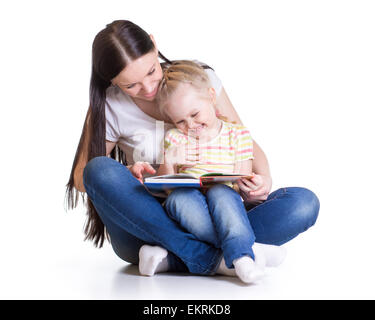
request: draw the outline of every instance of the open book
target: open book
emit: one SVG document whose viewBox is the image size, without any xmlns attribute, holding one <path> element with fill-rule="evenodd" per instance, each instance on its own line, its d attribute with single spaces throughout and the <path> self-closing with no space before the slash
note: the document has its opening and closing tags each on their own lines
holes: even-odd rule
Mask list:
<svg viewBox="0 0 375 320">
<path fill-rule="evenodd" d="M 148 177 L 144 179 L 144 185 L 151 191 L 164 191 L 174 189 L 180 187 L 188 187 L 203 188 L 217 183 L 228 182 L 234 182 L 240 178 L 251 179 L 253 175 L 246 175 L 235 173 L 207 173 L 202 175 L 198 178 L 196 178 L 192 175 L 188 174 L 180 173 L 178 174 L 167 175 Z"/>
</svg>

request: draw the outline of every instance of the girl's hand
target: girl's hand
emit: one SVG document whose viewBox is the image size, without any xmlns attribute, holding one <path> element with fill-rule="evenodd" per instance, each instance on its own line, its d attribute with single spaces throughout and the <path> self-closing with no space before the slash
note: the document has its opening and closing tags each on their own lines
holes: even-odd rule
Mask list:
<svg viewBox="0 0 375 320">
<path fill-rule="evenodd" d="M 151 174 L 155 174 L 156 172 L 156 170 L 147 162 L 143 162 L 139 161 L 137 162 L 129 168 L 130 171 L 135 178 L 143 184 L 143 174 L 145 171 Z"/>
<path fill-rule="evenodd" d="M 258 204 L 266 200 L 270 192 L 272 185 L 272 181 L 271 177 L 261 175 L 253 174 L 253 178 L 251 180 L 245 179 L 238 179 L 237 183 L 240 189 L 240 194 L 244 200 L 244 201 L 249 203 Z"/>
</svg>

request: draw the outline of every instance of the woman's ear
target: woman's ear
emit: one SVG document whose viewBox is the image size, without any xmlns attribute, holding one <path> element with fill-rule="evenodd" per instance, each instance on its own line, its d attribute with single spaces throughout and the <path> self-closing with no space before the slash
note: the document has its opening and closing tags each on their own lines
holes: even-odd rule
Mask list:
<svg viewBox="0 0 375 320">
<path fill-rule="evenodd" d="M 158 51 L 156 43 L 153 35 L 151 34 L 149 35 L 153 43 L 156 50 L 157 51 Z"/>
</svg>

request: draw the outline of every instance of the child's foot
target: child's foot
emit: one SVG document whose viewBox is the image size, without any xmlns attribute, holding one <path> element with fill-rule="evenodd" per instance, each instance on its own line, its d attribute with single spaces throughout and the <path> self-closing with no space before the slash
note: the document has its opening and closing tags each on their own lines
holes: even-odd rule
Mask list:
<svg viewBox="0 0 375 320">
<path fill-rule="evenodd" d="M 258 246 L 254 247 L 253 245 L 253 250 L 255 258 L 255 263 L 259 269 L 264 269 L 266 265 L 266 259 L 261 246 Z M 235 269 L 230 269 L 226 266 L 224 258 L 223 257 L 215 274 L 219 274 L 229 276 L 237 276 Z"/>
<path fill-rule="evenodd" d="M 286 250 L 284 247 L 273 245 L 264 244 L 258 243 L 254 243 L 253 247 L 252 248 L 254 252 L 255 256 L 255 261 L 257 261 L 256 252 L 258 251 L 262 252 L 262 253 L 265 258 L 265 266 L 270 267 L 276 267 L 280 265 L 282 263 L 286 256 Z"/>
<path fill-rule="evenodd" d="M 152 276 L 156 273 L 165 272 L 168 270 L 168 262 L 167 258 L 168 252 L 163 248 L 156 246 L 144 245 L 140 248 L 139 255 L 139 271 L 141 275 Z"/>
<path fill-rule="evenodd" d="M 237 276 L 244 282 L 247 283 L 253 283 L 257 281 L 263 277 L 264 275 L 264 268 L 256 264 L 256 262 L 251 258 L 247 256 L 242 257 L 234 260 L 233 263 Z"/>
</svg>

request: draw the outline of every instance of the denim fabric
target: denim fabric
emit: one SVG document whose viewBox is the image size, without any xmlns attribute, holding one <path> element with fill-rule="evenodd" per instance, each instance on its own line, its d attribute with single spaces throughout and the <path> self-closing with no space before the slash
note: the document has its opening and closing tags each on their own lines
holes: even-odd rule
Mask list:
<svg viewBox="0 0 375 320">
<path fill-rule="evenodd" d="M 199 189 L 185 188 L 180 188 L 173 191 L 168 197 L 165 203 L 165 208 L 169 216 L 185 229 L 196 236 L 200 240 L 210 243 L 223 251 L 225 262 L 228 268 L 233 268 L 233 260 L 245 256 L 251 256 L 254 260 L 254 254 L 251 248 L 255 240 L 255 236 L 250 224 L 243 202 L 239 194 L 231 188 L 222 184 L 211 187 L 204 196 Z"/>
<path fill-rule="evenodd" d="M 197 274 L 214 274 L 223 255 L 221 250 L 206 241 L 201 241 L 197 237 L 180 226 L 168 216 L 158 199 L 152 196 L 137 179 L 135 179 L 127 168 L 116 161 L 107 157 L 98 157 L 89 161 L 84 170 L 84 185 L 87 193 L 108 231 L 113 249 L 120 258 L 128 262 L 138 264 L 138 251 L 143 244 L 160 245 L 169 251 L 168 260 L 171 271 L 187 271 Z M 247 215 L 257 242 L 280 245 L 290 240 L 313 225 L 317 218 L 319 210 L 319 200 L 309 189 L 297 188 L 283 188 L 271 193 L 265 202 L 255 207 L 248 207 Z"/>
</svg>

